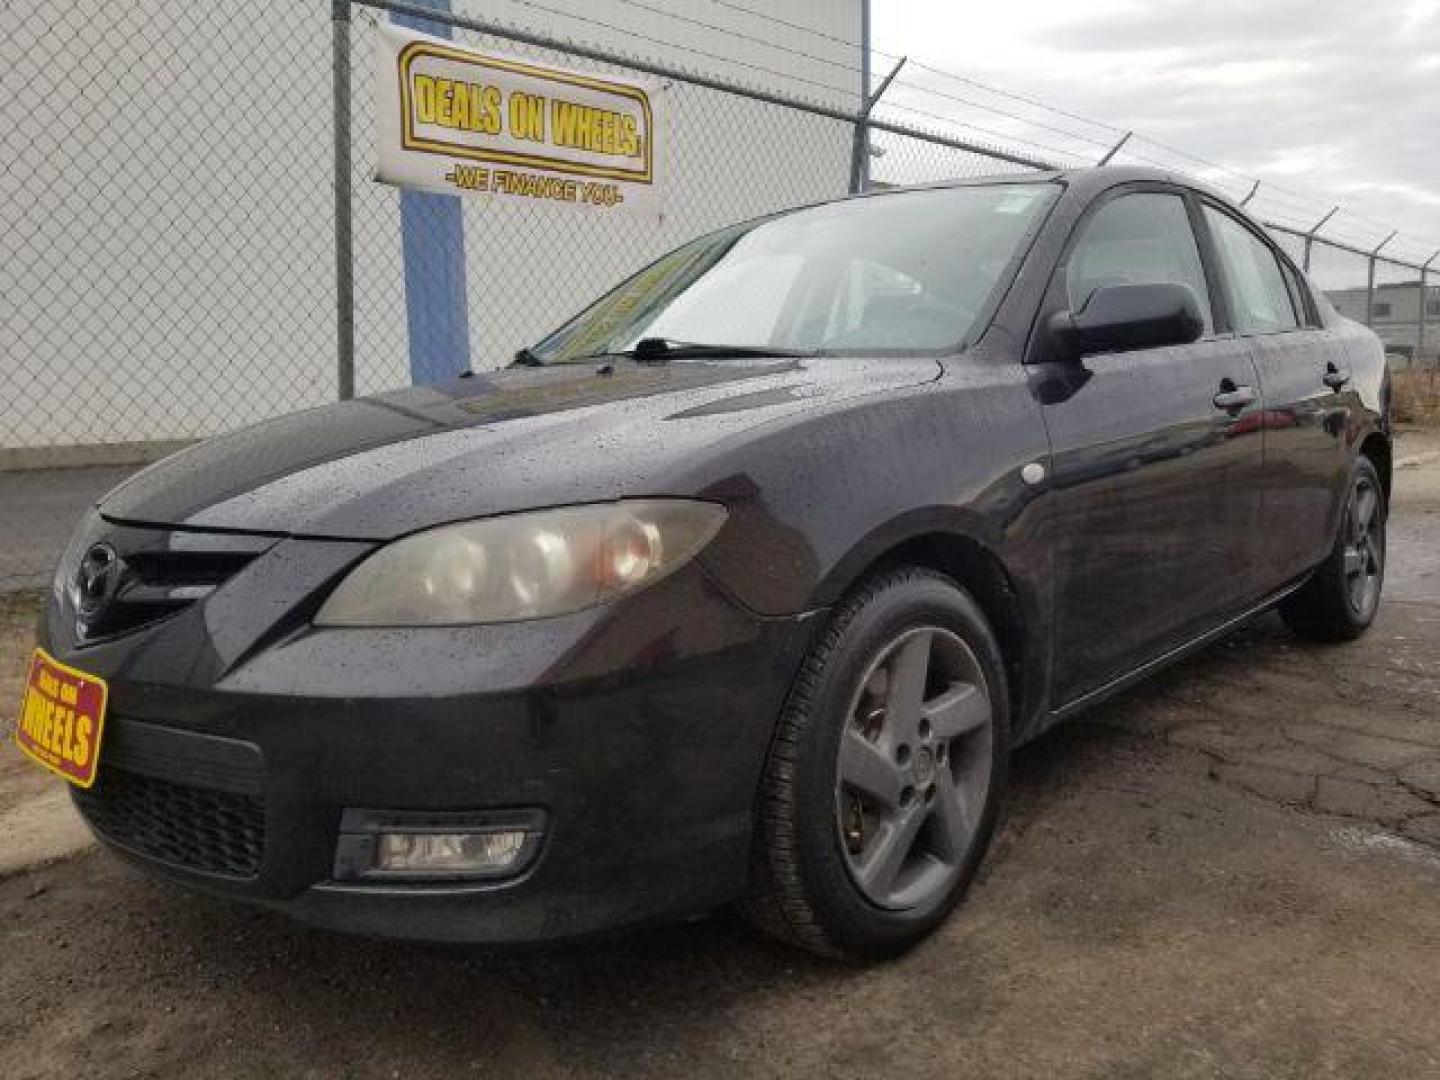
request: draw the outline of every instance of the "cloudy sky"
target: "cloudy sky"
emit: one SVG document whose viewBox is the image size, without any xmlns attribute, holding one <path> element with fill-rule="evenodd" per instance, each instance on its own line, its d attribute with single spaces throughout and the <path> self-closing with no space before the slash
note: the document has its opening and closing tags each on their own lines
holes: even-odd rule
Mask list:
<svg viewBox="0 0 1440 1080">
<path fill-rule="evenodd" d="M 1335 219 L 1336 234 L 1356 242 L 1383 237 L 1386 223 L 1404 230 L 1406 254 L 1440 246 L 1440 0 L 1034 0 L 997 4 L 966 0 L 873 0 L 875 47 L 1060 107 L 1078 117 L 1093 117 L 1266 181 L 1268 213 L 1298 221 L 1339 201 L 1357 213 Z M 1040 110 L 912 65 L 892 93 L 894 102 L 1088 155 L 1120 133 Z M 1202 173 L 1203 167 L 1152 145 L 1137 142 L 1135 150 Z M 1024 123 L 976 105 L 1017 113 Z M 1229 176 L 1227 190 L 1244 183 Z"/>
</svg>

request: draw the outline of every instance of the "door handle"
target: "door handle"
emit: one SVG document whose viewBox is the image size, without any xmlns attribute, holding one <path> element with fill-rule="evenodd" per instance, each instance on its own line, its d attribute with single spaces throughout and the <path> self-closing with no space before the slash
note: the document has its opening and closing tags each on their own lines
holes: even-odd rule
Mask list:
<svg viewBox="0 0 1440 1080">
<path fill-rule="evenodd" d="M 1247 385 L 1236 386 L 1230 379 L 1222 380 L 1220 390 L 1213 398 L 1214 404 L 1217 408 L 1232 412 L 1237 411 L 1253 403 L 1258 398 L 1254 388 Z"/>
<path fill-rule="evenodd" d="M 1333 390 L 1338 391 L 1344 387 L 1350 380 L 1351 376 L 1348 370 L 1337 367 L 1333 362 L 1328 362 L 1326 372 L 1321 378 L 1325 385 Z"/>
</svg>

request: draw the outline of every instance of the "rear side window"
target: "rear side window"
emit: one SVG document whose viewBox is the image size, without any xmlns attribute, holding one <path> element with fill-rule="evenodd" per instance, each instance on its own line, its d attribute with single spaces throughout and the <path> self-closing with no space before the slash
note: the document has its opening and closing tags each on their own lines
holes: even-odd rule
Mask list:
<svg viewBox="0 0 1440 1080">
<path fill-rule="evenodd" d="M 1199 252 L 1183 199 L 1177 195 L 1147 192 L 1123 195 L 1103 205 L 1088 221 L 1069 258 L 1066 274 L 1067 297 L 1071 310 L 1080 310 L 1098 287 L 1121 284 L 1181 284 L 1191 286 L 1199 301 L 1207 332 L 1213 329 L 1208 292 Z"/>
<path fill-rule="evenodd" d="M 1204 212 L 1224 269 L 1234 329 L 1242 333 L 1272 333 L 1295 329 L 1298 325 L 1295 307 L 1278 259 L 1268 245 L 1232 217 L 1207 205 Z"/>
</svg>

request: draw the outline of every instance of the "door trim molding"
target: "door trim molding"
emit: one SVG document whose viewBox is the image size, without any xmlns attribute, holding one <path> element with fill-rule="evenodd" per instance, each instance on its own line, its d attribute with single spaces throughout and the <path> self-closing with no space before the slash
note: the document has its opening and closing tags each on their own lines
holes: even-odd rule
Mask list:
<svg viewBox="0 0 1440 1080">
<path fill-rule="evenodd" d="M 1158 671 L 1191 655 L 1270 610 L 1301 587 L 1308 578 L 1308 573 L 1267 597 L 1259 603 L 1190 640 L 1170 650 L 1050 711 L 1049 722 L 1054 723 L 1067 719 L 1139 682 Z"/>
</svg>

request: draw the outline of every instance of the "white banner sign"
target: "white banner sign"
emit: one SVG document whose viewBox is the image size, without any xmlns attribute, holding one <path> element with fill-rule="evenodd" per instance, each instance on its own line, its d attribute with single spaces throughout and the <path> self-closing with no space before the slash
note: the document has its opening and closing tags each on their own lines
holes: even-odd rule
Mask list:
<svg viewBox="0 0 1440 1080">
<path fill-rule="evenodd" d="M 663 107 L 660 88 L 532 63 L 512 56 L 475 52 L 439 38 L 387 24 L 378 25 L 378 181 L 451 194 L 474 194 L 532 205 L 538 202 L 566 204 L 599 212 L 626 209 L 653 215 L 661 211 L 656 130 L 666 130 L 656 117 Z"/>
</svg>

